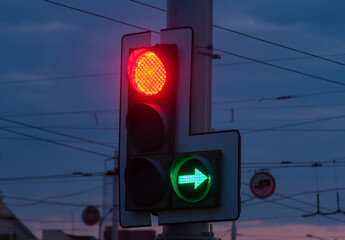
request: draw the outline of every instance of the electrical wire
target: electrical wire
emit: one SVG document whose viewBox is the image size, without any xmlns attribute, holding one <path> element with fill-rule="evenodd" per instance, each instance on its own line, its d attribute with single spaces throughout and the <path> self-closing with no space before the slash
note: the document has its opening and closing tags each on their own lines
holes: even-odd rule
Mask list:
<svg viewBox="0 0 345 240">
<path fill-rule="evenodd" d="M 345 90 L 338 90 L 334 91 L 330 91 L 322 92 L 312 93 L 297 95 L 287 95 L 275 97 L 258 98 L 244 99 L 233 100 L 225 101 L 216 101 L 212 103 L 214 104 L 218 104 L 237 103 L 255 102 L 272 101 L 281 101 L 298 98 L 312 97 L 317 96 L 334 94 L 341 93 L 345 93 Z"/>
<path fill-rule="evenodd" d="M 0 85 L 22 84 L 37 82 L 45 81 L 62 80 L 67 80 L 84 78 L 88 78 L 103 77 L 119 75 L 119 73 L 97 73 L 95 74 L 90 74 L 78 75 L 66 76 L 54 77 L 42 78 L 32 79 L 22 80 L 4 81 L 0 81 Z"/>
<path fill-rule="evenodd" d="M 308 168 L 315 167 L 312 165 L 301 165 L 283 166 L 272 166 L 264 165 L 266 166 L 259 165 L 256 165 L 252 166 L 244 166 L 241 168 L 246 169 L 268 169 L 272 170 L 277 169 L 283 169 L 300 168 Z M 323 165 L 319 167 L 327 168 L 332 167 L 331 165 Z M 345 164 L 341 165 L 336 166 L 338 167 L 345 167 Z"/>
<path fill-rule="evenodd" d="M 285 109 L 304 108 L 323 108 L 340 107 L 344 107 L 345 105 L 345 104 L 329 103 L 330 104 L 318 104 L 298 105 L 293 105 L 281 106 L 277 105 L 269 106 L 260 106 L 238 107 L 232 107 L 234 106 L 228 107 L 222 107 L 214 108 L 211 110 L 218 111 L 227 111 L 232 109 L 237 111 L 240 110 L 259 110 L 276 109 L 280 109 L 278 110 Z"/>
<path fill-rule="evenodd" d="M 213 49 L 219 52 L 240 58 L 248 60 L 272 67 L 283 70 L 295 73 L 301 75 L 316 79 L 338 85 L 345 86 L 345 83 L 340 82 L 326 78 L 311 74 L 296 70 L 281 66 L 273 64 L 263 61 L 248 57 L 247 57 L 234 53 L 224 50 L 216 48 Z"/>
<path fill-rule="evenodd" d="M 35 129 L 46 132 L 62 136 L 78 140 L 87 142 L 88 143 L 95 144 L 103 146 L 110 148 L 115 149 L 115 147 L 110 145 L 99 142 L 98 142 L 84 138 L 79 137 L 51 130 L 50 130 L 36 126 L 29 124 L 13 120 L 8 119 L 6 118 L 0 117 L 0 120 L 11 123 L 23 126 L 30 128 Z"/>
<path fill-rule="evenodd" d="M 150 30 L 150 29 L 145 28 L 135 25 L 122 21 L 112 18 L 108 17 L 95 13 L 81 9 L 77 8 L 67 5 L 59 3 L 49 0 L 42 0 L 44 1 L 53 4 L 63 7 L 73 10 L 83 13 L 87 14 L 101 18 L 115 22 L 128 26 L 142 30 L 147 31 L 151 31 L 155 33 L 160 34 L 159 32 Z"/>
<path fill-rule="evenodd" d="M 65 115 L 77 115 L 98 113 L 110 113 L 119 112 L 119 110 L 117 109 L 102 109 L 98 110 L 94 110 L 76 111 L 67 111 L 47 112 L 37 112 L 29 113 L 31 112 L 10 114 L 8 113 L 1 113 L 6 115 L 4 115 L 0 116 L 1 117 L 5 118 L 10 117 L 12 118 L 17 117 L 26 117 L 45 116 Z"/>
<path fill-rule="evenodd" d="M 41 140 L 27 138 L 11 137 L 0 137 L 0 140 L 5 140 L 22 141 L 39 141 Z M 56 142 L 69 143 L 86 143 L 82 141 L 71 140 L 67 140 L 53 139 L 49 139 Z M 112 142 L 105 142 L 103 143 L 112 144 L 117 146 L 119 145 L 115 145 L 118 143 Z"/>
<path fill-rule="evenodd" d="M 282 62 L 287 61 L 300 60 L 311 59 L 314 57 L 306 56 L 304 57 L 294 57 L 278 58 L 266 59 L 262 61 L 269 62 Z M 216 67 L 231 66 L 249 64 L 255 64 L 255 62 L 249 61 L 243 61 L 241 62 L 223 63 L 218 64 L 214 64 L 211 66 Z M 331 54 L 323 55 L 323 57 L 334 56 L 344 56 L 345 54 L 345 53 L 340 53 L 336 54 Z"/>
<path fill-rule="evenodd" d="M 0 182 L 2 183 L 12 181 L 21 181 L 25 180 L 26 181 L 31 180 L 35 180 L 54 179 L 61 179 L 72 178 L 89 177 L 93 177 L 104 176 L 105 173 L 103 172 L 84 173 L 81 172 L 74 172 L 76 173 L 68 174 L 61 174 L 51 175 L 35 176 L 19 177 L 1 178 L 0 177 Z"/>
<path fill-rule="evenodd" d="M 29 201 L 37 203 L 47 204 L 63 206 L 83 207 L 91 206 L 91 205 L 96 207 L 100 207 L 99 205 L 93 204 L 86 204 L 74 203 L 62 202 L 50 201 L 46 200 L 29 198 L 23 197 L 13 196 L 7 195 L 3 195 L 4 200 L 5 199 L 27 201 Z"/>
<path fill-rule="evenodd" d="M 262 61 L 247 57 L 237 54 L 224 50 L 216 48 L 213 48 L 214 50 L 233 56 L 248 60 L 259 63 L 276 68 L 305 76 L 328 82 L 334 84 L 345 86 L 345 83 L 340 82 L 310 74 L 309 73 L 305 73 L 300 71 L 288 68 L 276 65 Z M 142 28 L 125 22 L 120 21 L 110 18 L 94 13 L 80 9 L 76 8 L 66 5 L 48 0 L 42 0 L 44 1 L 58 5 L 64 7 L 81 12 L 113 21 L 126 25 L 148 31 L 151 31 L 155 33 L 160 34 L 159 32 L 149 29 Z M 316 54 L 315 57 L 317 57 Z"/>
<path fill-rule="evenodd" d="M 327 58 L 323 57 L 324 56 L 317 55 L 304 51 L 294 48 L 278 43 L 260 38 L 247 34 L 228 28 L 221 26 L 212 24 L 214 28 L 216 28 L 233 33 L 249 38 L 266 43 L 272 45 L 282 48 L 292 51 L 309 56 L 310 57 L 317 58 L 326 61 L 336 64 L 340 65 L 345 66 L 345 63 L 344 63 Z M 132 2 L 133 2 L 158 10 L 165 12 L 167 12 L 167 10 L 148 4 L 135 0 L 128 0 Z"/>
<path fill-rule="evenodd" d="M 68 148 L 88 153 L 95 155 L 104 157 L 111 158 L 111 156 L 101 153 L 85 149 L 78 147 L 73 146 L 58 142 L 52 140 L 34 136 L 20 132 L 0 127 L 0 130 L 18 135 L 24 136 L 26 137 L 35 139 L 41 141 L 50 143 Z"/>
<path fill-rule="evenodd" d="M 55 125 L 57 126 L 52 125 L 50 126 L 38 126 L 47 130 L 50 129 L 69 130 L 117 130 L 120 128 L 116 127 L 110 127 L 98 126 L 94 127 L 93 125 L 91 126 L 87 126 L 62 125 Z M 7 129 L 27 129 L 32 127 L 20 126 L 1 126 Z M 82 143 L 90 143 L 92 142 L 88 142 L 80 140 L 75 142 Z M 104 144 L 108 145 L 108 144 L 101 142 L 96 142 L 101 144 L 102 145 Z M 116 149 L 116 146 L 112 146 L 110 147 Z"/>
<path fill-rule="evenodd" d="M 29 181 L 25 181 L 7 182 L 2 184 L 11 185 L 25 185 L 42 184 L 52 184 L 69 183 L 77 183 L 84 182 L 82 183 L 89 182 L 93 182 L 100 181 L 100 179 L 95 179 L 97 177 L 91 179 L 79 179 L 61 180 L 49 180 Z M 102 176 L 98 176 L 97 178 L 99 178 Z"/>
<path fill-rule="evenodd" d="M 290 161 L 272 162 L 244 162 L 240 164 L 244 165 L 280 165 L 299 164 L 321 164 L 328 163 L 330 164 L 334 162 L 340 162 L 345 161 L 345 157 L 343 156 L 344 157 L 340 157 L 333 159 L 329 160 L 317 161 L 308 161 L 294 162 Z"/>
<path fill-rule="evenodd" d="M 345 63 L 344 63 L 327 58 L 304 51 L 300 50 L 277 43 L 271 41 L 256 37 L 252 35 L 247 34 L 227 28 L 217 25 L 213 25 L 213 27 L 226 31 L 234 33 L 245 37 L 249 38 L 276 46 L 282 48 L 296 52 L 302 54 L 307 55 L 311 57 L 320 59 L 326 61 L 336 64 L 340 65 L 345 66 Z"/>
<path fill-rule="evenodd" d="M 57 199 L 72 197 L 77 196 L 83 195 L 87 193 L 94 192 L 92 191 L 98 190 L 105 186 L 106 185 L 110 184 L 109 183 L 105 183 L 100 186 L 95 187 L 86 189 L 86 190 L 81 191 L 68 194 L 60 195 L 51 196 L 43 198 L 42 200 Z M 39 202 L 35 202 L 31 203 L 19 205 L 17 204 L 12 204 L 12 206 L 17 207 L 30 207 L 39 204 Z"/>
<path fill-rule="evenodd" d="M 295 194 L 292 196 L 283 195 L 283 194 L 276 193 L 274 194 L 278 196 L 281 198 L 270 200 L 268 200 L 268 201 L 272 203 L 277 201 L 280 200 L 288 199 L 288 200 L 292 201 L 309 206 L 315 207 L 315 205 L 307 202 L 296 199 L 293 196 L 298 196 Z M 323 216 L 320 211 L 320 209 L 324 209 L 325 210 L 330 211 L 330 209 L 323 207 L 320 208 L 319 205 L 319 194 L 320 192 L 317 185 L 317 191 L 316 191 L 318 198 L 317 204 L 318 214 L 316 215 L 321 215 Z M 243 206 L 248 206 L 257 205 L 257 203 L 248 203 L 250 204 L 246 204 Z M 309 213 L 306 215 L 315 215 L 315 213 Z M 242 184 L 250 186 L 249 185 L 249 184 L 242 182 Z M 266 200 L 268 199 L 264 199 Z"/>
<path fill-rule="evenodd" d="M 309 214 L 313 214 L 311 212 L 306 210 L 302 208 L 297 207 L 288 205 L 286 204 L 275 202 L 274 200 L 266 199 L 260 199 L 262 200 L 266 202 L 267 202 L 284 207 L 295 210 Z M 343 221 L 333 218 L 326 216 L 321 216 L 324 218 L 338 222 L 345 223 L 345 221 Z M 294 199 L 294 201 L 298 201 L 300 203 L 307 205 L 313 205 L 315 208 L 315 205 L 302 201 Z M 250 194 L 244 193 L 243 192 L 240 194 L 243 194 L 247 196 L 251 196 Z M 284 196 L 280 194 L 278 194 L 281 196 Z M 274 194 L 278 195 L 277 193 Z"/>
<path fill-rule="evenodd" d="M 313 120 L 300 122 L 284 125 L 274 127 L 259 129 L 251 131 L 248 131 L 241 134 L 244 135 L 256 133 L 270 131 L 282 128 L 284 128 L 296 126 L 305 125 L 319 122 L 328 121 L 332 120 L 341 119 L 345 118 L 345 115 L 339 115 L 337 116 L 324 118 Z"/>
</svg>

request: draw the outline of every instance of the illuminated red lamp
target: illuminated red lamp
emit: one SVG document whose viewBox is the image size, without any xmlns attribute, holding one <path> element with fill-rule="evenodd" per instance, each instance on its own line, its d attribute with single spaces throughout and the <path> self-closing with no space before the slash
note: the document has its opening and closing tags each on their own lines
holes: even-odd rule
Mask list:
<svg viewBox="0 0 345 240">
<path fill-rule="evenodd" d="M 152 96 L 157 94 L 162 91 L 167 79 L 167 72 L 162 60 L 153 52 L 145 48 L 137 49 L 131 53 L 128 59 L 127 66 L 127 71 L 129 80 L 136 91 L 146 96 Z"/>
</svg>

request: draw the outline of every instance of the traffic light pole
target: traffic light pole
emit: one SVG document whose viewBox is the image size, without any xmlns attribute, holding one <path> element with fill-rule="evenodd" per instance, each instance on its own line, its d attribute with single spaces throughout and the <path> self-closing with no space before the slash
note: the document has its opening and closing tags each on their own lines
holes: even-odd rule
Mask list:
<svg viewBox="0 0 345 240">
<path fill-rule="evenodd" d="M 193 28 L 193 43 L 194 47 L 193 52 L 192 75 L 191 84 L 191 133 L 197 133 L 210 132 L 211 128 L 211 106 L 212 84 L 212 70 L 213 44 L 212 37 L 213 33 L 212 29 L 213 21 L 213 0 L 167 0 L 167 28 L 175 28 L 188 26 Z"/>
<path fill-rule="evenodd" d="M 189 26 L 193 28 L 194 40 L 192 75 L 191 106 L 191 133 L 197 133 L 210 132 L 211 128 L 211 105 L 212 83 L 212 59 L 213 55 L 212 46 L 213 0 L 167 0 L 167 28 L 176 28 Z M 215 239 L 213 236 L 212 225 L 209 223 L 191 223 L 187 224 L 174 224 L 163 226 L 163 233 L 158 235 L 157 240 L 188 239 L 201 240 Z"/>
</svg>

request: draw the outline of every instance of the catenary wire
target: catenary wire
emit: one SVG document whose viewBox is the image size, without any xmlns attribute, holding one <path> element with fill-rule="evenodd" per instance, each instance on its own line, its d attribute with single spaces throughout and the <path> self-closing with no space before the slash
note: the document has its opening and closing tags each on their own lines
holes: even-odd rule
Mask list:
<svg viewBox="0 0 345 240">
<path fill-rule="evenodd" d="M 67 80 L 83 78 L 90 78 L 101 77 L 114 76 L 120 74 L 118 73 L 97 73 L 95 74 L 76 75 L 68 76 L 53 77 L 43 78 L 32 79 L 22 80 L 4 81 L 0 81 L 0 85 L 21 84 L 37 82 L 45 81 L 62 80 Z"/>
<path fill-rule="evenodd" d="M 66 111 L 46 112 L 38 112 L 10 113 L 1 113 L 5 115 L 0 116 L 1 117 L 12 117 L 10 118 L 17 117 L 26 117 L 45 116 L 64 115 L 80 115 L 84 114 L 103 113 L 112 113 L 119 112 L 119 110 L 117 109 L 101 109 L 97 110 L 93 110 L 75 111 Z"/>
<path fill-rule="evenodd" d="M 99 205 L 95 204 L 86 204 L 74 203 L 62 202 L 50 201 L 46 200 L 29 198 L 16 196 L 7 195 L 3 195 L 4 200 L 5 199 L 27 201 L 29 201 L 37 203 L 48 204 L 64 206 L 84 207 L 90 206 L 90 205 L 98 207 L 100 207 Z"/>
<path fill-rule="evenodd" d="M 320 80 L 328 82 L 334 84 L 345 86 L 345 83 L 340 82 L 315 75 L 288 68 L 276 65 L 259 60 L 247 57 L 237 54 L 224 50 L 216 48 L 213 48 L 214 50 L 230 55 L 259 63 L 272 67 L 287 71 L 306 76 Z M 58 3 L 48 0 L 42 0 L 44 1 L 58 5 L 64 7 L 81 12 L 89 14 L 95 16 L 103 18 L 109 20 L 114 21 L 114 19 L 110 18 L 94 13 L 76 8 L 66 5 Z M 120 21 L 115 20 L 117 22 L 134 27 L 160 34 L 159 32 L 149 29 L 144 29 L 140 27 Z"/>
<path fill-rule="evenodd" d="M 241 134 L 244 135 L 256 133 L 269 131 L 277 129 L 291 127 L 295 126 L 304 125 L 320 122 L 333 120 L 345 118 L 345 115 L 339 115 L 337 116 L 324 118 L 313 120 L 300 122 L 289 124 L 273 127 L 268 128 L 264 128 L 251 131 L 248 131 Z"/>
<path fill-rule="evenodd" d="M 93 144 L 95 144 L 103 146 L 114 149 L 115 147 L 104 143 L 98 142 L 91 140 L 67 134 L 58 132 L 56 131 L 50 130 L 36 126 L 29 124 L 13 120 L 8 119 L 6 118 L 0 117 L 0 120 L 27 127 L 54 134 L 70 138 L 78 140 L 87 142 Z"/>
<path fill-rule="evenodd" d="M 64 183 L 68 183 L 93 182 L 99 181 L 102 180 L 98 178 L 102 177 L 100 176 L 89 179 L 78 179 L 60 180 L 43 180 L 23 181 L 7 182 L 2 184 L 11 185 L 23 185 L 44 184 L 55 184 Z M 97 177 L 98 179 L 96 179 Z"/>
<path fill-rule="evenodd" d="M 101 153 L 85 149 L 78 147 L 73 146 L 62 143 L 47 139 L 39 137 L 38 137 L 24 133 L 0 127 L 0 130 L 18 135 L 19 135 L 35 139 L 41 141 L 50 143 L 68 148 L 84 152 L 99 156 L 110 158 L 111 158 L 111 156 Z"/>
<path fill-rule="evenodd" d="M 106 173 L 104 172 L 95 172 L 89 173 L 77 172 L 73 172 L 75 173 L 67 174 L 62 174 L 50 175 L 36 176 L 18 177 L 0 178 L 0 182 L 2 183 L 4 182 L 15 181 L 30 180 L 34 180 L 53 179 L 61 179 L 70 178 L 89 177 L 95 177 L 102 176 Z"/>
<path fill-rule="evenodd" d="M 43 200 L 47 200 L 52 199 L 56 200 L 57 199 L 73 197 L 83 195 L 87 193 L 94 192 L 92 191 L 98 190 L 107 185 L 111 183 L 104 183 L 100 186 L 94 187 L 86 189 L 82 191 L 72 193 L 61 195 L 49 196 L 42 199 Z M 39 202 L 32 202 L 34 203 L 21 204 L 21 205 L 16 204 L 14 205 L 13 203 L 13 206 L 18 207 L 30 207 L 39 204 Z"/>
<path fill-rule="evenodd" d="M 292 61 L 299 60 L 312 59 L 314 58 L 309 56 L 306 56 L 302 57 L 292 57 L 280 58 L 276 58 L 266 59 L 262 61 L 269 62 L 279 62 Z M 240 62 L 223 63 L 215 64 L 211 65 L 214 67 L 232 66 L 237 65 L 251 64 L 255 64 L 257 62 L 247 61 L 244 61 Z M 340 56 L 344 56 L 345 54 L 345 53 L 339 53 L 335 54 L 331 54 L 323 55 L 323 57 L 333 56 L 335 57 Z"/>
<path fill-rule="evenodd" d="M 345 83 L 340 82 L 326 78 L 311 74 L 300 71 L 285 67 L 273 64 L 263 61 L 248 57 L 247 57 L 234 53 L 224 50 L 216 48 L 213 49 L 219 52 L 240 58 L 248 60 L 272 67 L 287 71 L 295 73 L 301 75 L 309 77 L 316 79 L 334 84 L 345 86 Z"/>
<path fill-rule="evenodd" d="M 258 98 L 244 99 L 233 100 L 225 101 L 217 101 L 212 103 L 215 104 L 220 104 L 235 103 L 254 102 L 272 101 L 273 99 L 274 101 L 279 100 L 277 101 L 288 100 L 294 98 L 298 98 L 311 97 L 325 95 L 341 93 L 345 93 L 345 90 L 338 90 L 334 91 L 329 91 L 313 93 L 304 94 L 296 95 L 287 95 L 275 97 Z"/>
<path fill-rule="evenodd" d="M 289 50 L 302 54 L 315 58 L 317 58 L 326 61 L 336 64 L 340 65 L 345 66 L 345 63 L 344 63 L 327 58 L 323 57 L 324 56 L 317 55 L 304 51 L 294 48 L 281 44 L 271 41 L 267 40 L 247 34 L 228 28 L 222 26 L 216 25 L 213 24 L 213 27 L 239 35 L 249 38 L 266 43 L 272 45 Z M 165 12 L 168 10 L 161 8 L 145 3 L 135 0 L 128 0 L 148 7 Z"/>
<path fill-rule="evenodd" d="M 0 140 L 5 140 L 22 141 L 39 141 L 41 140 L 27 138 L 13 137 L 0 137 Z M 55 141 L 55 142 L 70 143 L 85 143 L 84 141 L 68 140 L 53 139 L 49 139 Z M 112 142 L 104 142 L 104 143 L 116 145 L 118 143 Z"/>
<path fill-rule="evenodd" d="M 309 206 L 316 207 L 315 204 L 314 204 L 300 200 L 296 199 L 293 197 L 277 193 L 274 194 L 280 197 L 279 201 L 280 200 L 285 199 L 299 203 L 305 205 Z M 278 200 L 274 199 L 271 200 L 267 199 L 263 199 L 271 203 L 276 203 Z M 326 210 L 328 211 L 332 211 L 330 209 L 323 207 L 320 208 Z M 243 184 L 249 186 L 250 184 L 244 182 L 240 182 Z M 254 205 L 253 203 L 245 204 L 245 206 Z M 319 193 L 319 190 L 316 191 Z"/>
<path fill-rule="evenodd" d="M 273 199 L 272 201 L 276 201 L 283 200 L 287 198 L 293 198 L 299 196 L 313 194 L 318 193 L 333 192 L 338 190 L 341 191 L 345 190 L 345 187 L 341 187 L 343 188 L 334 188 L 324 189 L 317 191 L 307 191 L 296 193 L 289 195 L 281 197 L 283 196 L 281 196 L 278 198 Z M 249 206 L 262 204 L 265 202 L 259 201 L 261 202 L 250 203 L 246 203 L 245 206 Z"/>
<path fill-rule="evenodd" d="M 150 29 L 145 28 L 122 21 L 118 20 L 98 14 L 92 12 L 77 8 L 67 5 L 59 3 L 49 0 L 43 0 L 43 1 L 63 7 L 80 12 L 84 13 L 101 18 L 115 22 L 128 26 L 142 30 L 147 31 L 151 31 L 155 33 L 160 34 L 159 32 L 150 30 Z"/>
<path fill-rule="evenodd" d="M 285 204 L 272 201 L 274 200 L 265 199 L 261 199 L 266 202 L 267 202 L 284 207 L 306 213 L 311 214 L 311 212 L 306 210 L 302 208 L 297 207 L 288 205 L 289 204 Z M 321 216 L 324 218 L 338 222 L 345 223 L 345 221 L 342 221 L 331 217 L 325 216 Z M 243 194 L 247 196 L 251 196 L 250 194 L 244 193 L 243 192 L 240 194 Z M 308 205 L 310 204 L 308 203 L 307 203 Z M 301 202 L 303 202 L 302 200 Z M 314 204 L 313 206 L 315 206 Z"/>
</svg>

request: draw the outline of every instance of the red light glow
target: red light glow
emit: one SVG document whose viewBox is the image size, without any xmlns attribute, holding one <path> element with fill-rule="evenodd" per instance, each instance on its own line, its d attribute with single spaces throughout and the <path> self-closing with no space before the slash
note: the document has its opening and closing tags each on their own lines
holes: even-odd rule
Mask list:
<svg viewBox="0 0 345 240">
<path fill-rule="evenodd" d="M 165 67 L 163 63 L 159 57 L 153 52 L 143 48 L 136 50 L 129 56 L 127 66 L 127 71 L 129 80 L 134 88 L 140 93 L 147 96 L 151 96 L 161 92 L 166 82 L 167 76 Z"/>
</svg>

